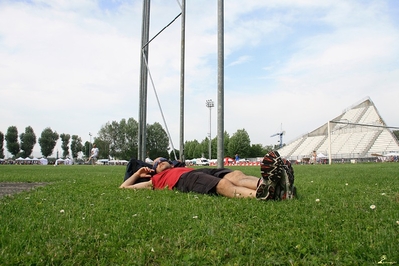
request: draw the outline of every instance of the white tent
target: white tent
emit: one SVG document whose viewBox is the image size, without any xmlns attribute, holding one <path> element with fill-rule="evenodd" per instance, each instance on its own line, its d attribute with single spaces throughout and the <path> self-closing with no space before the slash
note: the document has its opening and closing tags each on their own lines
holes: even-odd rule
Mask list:
<svg viewBox="0 0 399 266">
<path fill-rule="evenodd" d="M 44 158 L 39 159 L 40 164 L 43 165 L 47 165 L 48 164 L 48 160 L 47 159 L 43 157 Z"/>
<path fill-rule="evenodd" d="M 61 159 L 57 159 L 55 162 L 54 166 L 58 166 L 57 165 L 64 162 L 64 160 L 60 158 Z"/>
<path fill-rule="evenodd" d="M 317 153 L 317 158 L 326 158 L 329 157 L 323 154 L 324 153 L 319 153 L 318 155 Z"/>
</svg>

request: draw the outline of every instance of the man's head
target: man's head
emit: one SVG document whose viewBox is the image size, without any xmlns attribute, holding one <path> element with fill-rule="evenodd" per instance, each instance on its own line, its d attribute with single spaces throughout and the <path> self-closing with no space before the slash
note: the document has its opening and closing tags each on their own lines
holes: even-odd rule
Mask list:
<svg viewBox="0 0 399 266">
<path fill-rule="evenodd" d="M 172 162 L 167 159 L 162 157 L 159 157 L 155 159 L 153 164 L 153 168 L 157 174 L 167 169 L 173 168 L 173 166 Z"/>
</svg>

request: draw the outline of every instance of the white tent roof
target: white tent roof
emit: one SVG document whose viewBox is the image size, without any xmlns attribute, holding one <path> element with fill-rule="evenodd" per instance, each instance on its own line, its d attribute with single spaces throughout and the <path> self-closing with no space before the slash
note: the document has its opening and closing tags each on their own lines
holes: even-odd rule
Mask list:
<svg viewBox="0 0 399 266">
<path fill-rule="evenodd" d="M 332 159 L 359 158 L 367 158 L 388 152 L 399 152 L 399 142 L 382 118 L 373 102 L 368 98 L 360 103 L 346 109 L 346 111 L 333 119 L 327 119 L 332 123 L 327 123 L 312 131 L 307 133 L 287 144 L 278 150 L 281 156 L 291 160 L 306 158 L 315 150 L 318 152 L 329 153 Z M 372 125 L 370 126 L 360 126 L 362 125 Z"/>
</svg>

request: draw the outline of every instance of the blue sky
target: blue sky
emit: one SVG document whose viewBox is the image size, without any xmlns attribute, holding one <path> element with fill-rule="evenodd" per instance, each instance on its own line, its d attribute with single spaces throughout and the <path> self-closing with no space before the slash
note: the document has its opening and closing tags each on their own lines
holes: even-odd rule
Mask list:
<svg viewBox="0 0 399 266">
<path fill-rule="evenodd" d="M 286 132 L 284 142 L 289 142 L 311 131 L 341 114 L 343 110 L 370 96 L 386 123 L 391 126 L 399 126 L 396 103 L 399 98 L 399 5 L 396 1 L 326 1 L 290 0 L 248 1 L 231 0 L 225 2 L 225 129 L 231 135 L 241 128 L 249 133 L 252 144 L 275 145 L 278 139 L 269 137 L 279 131 L 281 126 Z M 89 131 L 95 135 L 106 122 L 132 117 L 138 120 L 138 110 L 142 1 L 134 0 L 60 0 L 46 1 L 42 0 L 16 1 L 0 0 L 0 84 L 1 106 L 0 132 L 6 133 L 8 126 L 15 125 L 21 134 L 27 126 L 32 126 L 38 137 L 44 128 L 50 127 L 59 133 L 77 134 L 85 141 L 89 140 Z M 217 1 L 204 0 L 200 1 L 187 1 L 185 91 L 186 102 L 185 139 L 202 141 L 209 133 L 209 112 L 204 102 L 212 98 L 217 104 Z M 175 147 L 179 148 L 179 120 L 180 18 L 151 43 L 149 65 Z M 181 12 L 177 0 L 152 0 L 151 6 L 150 38 Z M 148 89 L 148 123 L 162 122 L 151 84 Z M 216 107 L 212 112 L 212 136 L 216 136 Z M 37 143 L 35 152 L 41 151 Z"/>
</svg>

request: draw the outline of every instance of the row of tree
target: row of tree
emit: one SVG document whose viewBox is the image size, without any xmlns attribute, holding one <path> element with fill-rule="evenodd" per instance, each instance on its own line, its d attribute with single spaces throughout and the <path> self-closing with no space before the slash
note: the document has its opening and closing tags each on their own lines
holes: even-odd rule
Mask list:
<svg viewBox="0 0 399 266">
<path fill-rule="evenodd" d="M 21 157 L 25 158 L 30 156 L 37 141 L 33 128 L 29 126 L 25 128 L 25 132 L 18 135 L 18 130 L 16 126 L 10 126 L 7 131 L 6 136 L 0 131 L 0 158 L 4 158 L 4 139 L 6 142 L 6 147 L 8 151 L 15 157 Z M 50 156 L 53 152 L 55 145 L 60 137 L 62 142 L 61 148 L 63 149 L 63 157 L 67 157 L 71 154 L 69 150 L 71 150 L 73 158 L 77 158 L 78 152 L 82 151 L 82 142 L 81 138 L 76 135 L 72 135 L 72 141 L 70 144 L 71 135 L 62 133 L 64 134 L 59 135 L 56 131 L 54 131 L 50 128 L 45 128 L 42 132 L 38 140 L 40 146 L 41 152 L 44 157 Z"/>
<path fill-rule="evenodd" d="M 129 159 L 138 155 L 138 122 L 132 118 L 127 119 L 123 119 L 117 123 L 117 121 L 107 122 L 99 131 L 97 137 L 94 138 L 94 142 L 100 150 L 99 158 Z M 42 154 L 45 158 L 52 154 L 57 141 L 61 138 L 62 157 L 68 157 L 77 158 L 80 151 L 87 157 L 90 155 L 91 143 L 86 141 L 82 146 L 82 140 L 78 135 L 60 134 L 50 128 L 46 128 L 42 132 L 38 140 Z M 224 134 L 224 152 L 225 156 L 233 157 L 236 153 L 242 158 L 248 158 L 261 157 L 269 151 L 278 147 L 275 146 L 263 146 L 260 144 L 251 144 L 250 138 L 245 129 L 239 129 L 231 137 L 226 131 Z M 0 158 L 4 158 L 4 139 L 7 143 L 5 148 L 15 157 L 28 157 L 32 154 L 33 148 L 36 143 L 36 136 L 31 126 L 26 127 L 24 132 L 19 135 L 16 126 L 10 126 L 7 131 L 6 136 L 0 131 Z M 155 158 L 161 156 L 175 159 L 180 157 L 180 150 L 170 151 L 169 140 L 167 133 L 159 123 L 156 122 L 151 125 L 147 125 L 146 145 L 147 155 L 150 158 Z M 211 158 L 217 158 L 217 136 L 211 140 L 207 137 L 201 141 L 196 140 L 186 141 L 184 145 L 184 154 L 186 159 L 205 157 L 209 157 L 209 140 L 211 143 Z M 399 139 L 399 131 L 394 131 L 395 136 Z"/>
<path fill-rule="evenodd" d="M 109 122 L 102 126 L 94 140 L 100 151 L 99 158 L 129 159 L 138 155 L 138 122 L 132 118 Z M 89 157 L 92 144 L 86 141 L 83 146 L 81 138 L 78 135 L 60 134 L 50 128 L 46 128 L 42 132 L 38 140 L 41 152 L 45 158 L 51 155 L 58 140 L 61 139 L 62 157 L 68 157 L 77 158 L 79 152 L 83 152 L 85 156 Z M 21 157 L 25 158 L 30 156 L 36 143 L 36 136 L 31 126 L 26 127 L 24 132 L 19 135 L 16 126 L 10 126 L 7 131 L 6 136 L 0 131 L 0 158 L 4 158 L 4 139 L 6 142 L 6 149 L 15 157 Z M 226 131 L 224 134 L 224 152 L 225 156 L 233 157 L 236 153 L 242 158 L 250 158 L 262 156 L 275 147 L 269 146 L 264 147 L 260 144 L 251 144 L 249 136 L 245 129 L 239 129 L 231 137 Z M 155 122 L 156 123 L 147 125 L 146 145 L 147 155 L 150 158 L 155 158 L 161 156 L 175 159 L 180 157 L 180 150 L 172 151 L 167 133 L 159 123 Z M 211 141 L 211 158 L 217 158 L 217 136 L 213 139 L 206 138 L 201 141 L 196 140 L 186 141 L 184 145 L 184 150 L 185 158 L 190 158 L 209 157 L 209 141 Z"/>
<path fill-rule="evenodd" d="M 100 158 L 106 158 L 111 157 L 115 158 L 128 159 L 137 155 L 138 151 L 138 122 L 132 117 L 127 120 L 123 119 L 119 122 L 115 121 L 109 122 L 102 127 L 98 133 L 98 135 L 94 142 L 100 150 Z M 269 151 L 277 147 L 269 146 L 264 147 L 260 144 L 251 144 L 250 138 L 245 129 L 239 129 L 231 137 L 226 131 L 224 134 L 224 152 L 225 156 L 234 157 L 236 153 L 242 158 L 251 158 L 263 156 Z M 146 145 L 147 157 L 152 158 L 161 157 L 167 157 L 175 159 L 175 154 L 178 159 L 180 156 L 180 150 L 171 151 L 170 143 L 167 133 L 159 123 L 156 122 L 151 125 L 147 125 Z M 209 138 L 205 138 L 201 142 L 197 140 L 186 141 L 184 145 L 184 152 L 185 158 L 191 158 L 209 157 Z M 217 136 L 211 140 L 211 158 L 217 158 Z"/>
</svg>

